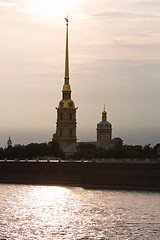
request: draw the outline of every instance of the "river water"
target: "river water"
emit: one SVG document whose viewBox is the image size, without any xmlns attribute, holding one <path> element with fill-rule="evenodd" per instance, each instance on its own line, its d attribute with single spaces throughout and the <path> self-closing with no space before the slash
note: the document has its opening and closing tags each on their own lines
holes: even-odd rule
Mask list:
<svg viewBox="0 0 160 240">
<path fill-rule="evenodd" d="M 85 240 L 90 239 L 106 240 L 104 239 L 115 240 L 135 239 L 142 240 L 142 239 L 149 240 L 160 239 L 160 193 L 154 192 L 123 191 L 103 190 L 88 190 L 78 187 L 39 186 L 29 185 L 20 185 L 0 184 L 0 240 L 5 239 L 18 240 L 43 239 L 48 240 L 52 239 L 59 240 L 57 239 L 74 240 L 78 239 Z"/>
</svg>

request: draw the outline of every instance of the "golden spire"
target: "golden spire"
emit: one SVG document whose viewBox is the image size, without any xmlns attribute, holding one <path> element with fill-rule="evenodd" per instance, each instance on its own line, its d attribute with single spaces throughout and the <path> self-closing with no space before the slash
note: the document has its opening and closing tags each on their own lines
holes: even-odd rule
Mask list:
<svg viewBox="0 0 160 240">
<path fill-rule="evenodd" d="M 65 60 L 65 84 L 69 84 L 69 59 L 68 44 L 68 25 L 69 19 L 68 21 L 68 16 L 65 18 L 66 22 L 66 45 Z"/>
</svg>

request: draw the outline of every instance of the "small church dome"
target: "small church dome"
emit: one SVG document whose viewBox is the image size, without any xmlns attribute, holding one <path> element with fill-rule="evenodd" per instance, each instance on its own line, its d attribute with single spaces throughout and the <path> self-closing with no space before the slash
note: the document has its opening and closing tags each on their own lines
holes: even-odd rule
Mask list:
<svg viewBox="0 0 160 240">
<path fill-rule="evenodd" d="M 71 109 L 75 109 L 75 105 L 73 101 L 71 100 L 66 100 L 64 99 L 60 101 L 59 104 L 58 108 L 60 109 L 67 108 Z"/>
<path fill-rule="evenodd" d="M 8 148 L 10 146 L 12 146 L 12 142 L 9 136 L 9 139 L 7 140 L 7 144 Z"/>
<path fill-rule="evenodd" d="M 102 120 L 102 121 L 97 124 L 97 129 L 112 129 L 112 125 L 107 121 Z"/>
<path fill-rule="evenodd" d="M 97 124 L 97 129 L 112 129 L 112 125 L 107 121 L 107 112 L 105 110 L 105 105 L 104 107 L 104 111 L 102 113 L 102 121 Z"/>
<path fill-rule="evenodd" d="M 103 112 L 102 111 L 102 116 L 106 116 L 107 115 L 107 111 L 106 113 L 105 108 Z"/>
</svg>

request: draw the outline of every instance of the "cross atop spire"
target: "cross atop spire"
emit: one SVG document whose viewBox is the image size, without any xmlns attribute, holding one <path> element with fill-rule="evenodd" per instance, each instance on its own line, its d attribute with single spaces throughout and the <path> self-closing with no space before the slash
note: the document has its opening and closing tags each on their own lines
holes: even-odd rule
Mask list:
<svg viewBox="0 0 160 240">
<path fill-rule="evenodd" d="M 66 45 L 65 60 L 65 75 L 64 80 L 65 78 L 65 84 L 69 84 L 69 58 L 68 43 L 68 23 L 69 21 L 68 16 L 65 18 L 66 22 Z"/>
<path fill-rule="evenodd" d="M 102 113 L 102 121 L 106 121 L 107 117 L 106 119 L 107 112 L 105 110 L 105 103 L 104 105 L 104 111 Z"/>
</svg>

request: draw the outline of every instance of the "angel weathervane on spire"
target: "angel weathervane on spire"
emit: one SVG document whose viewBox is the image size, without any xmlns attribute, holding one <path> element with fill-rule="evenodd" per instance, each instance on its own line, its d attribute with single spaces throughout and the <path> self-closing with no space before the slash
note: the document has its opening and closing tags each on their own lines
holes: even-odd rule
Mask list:
<svg viewBox="0 0 160 240">
<path fill-rule="evenodd" d="M 66 18 L 64 18 L 68 24 L 69 21 L 68 16 L 68 14 Z"/>
</svg>

